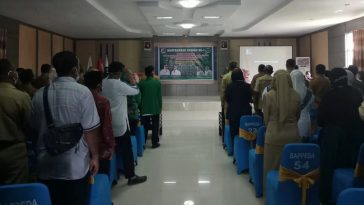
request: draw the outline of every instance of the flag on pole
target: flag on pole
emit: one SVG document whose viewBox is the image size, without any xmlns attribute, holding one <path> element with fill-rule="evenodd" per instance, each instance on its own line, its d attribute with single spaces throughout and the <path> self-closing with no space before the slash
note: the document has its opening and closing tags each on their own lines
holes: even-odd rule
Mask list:
<svg viewBox="0 0 364 205">
<path fill-rule="evenodd" d="M 89 57 L 87 66 L 87 70 L 88 70 L 93 67 L 92 59 L 90 55 Z"/>
<path fill-rule="evenodd" d="M 104 71 L 104 66 L 102 57 L 101 56 L 98 60 L 97 65 L 97 69 L 102 72 Z"/>
<path fill-rule="evenodd" d="M 109 65 L 108 57 L 109 56 L 105 55 L 105 62 L 104 63 L 105 73 L 108 73 L 108 69 Z"/>
</svg>

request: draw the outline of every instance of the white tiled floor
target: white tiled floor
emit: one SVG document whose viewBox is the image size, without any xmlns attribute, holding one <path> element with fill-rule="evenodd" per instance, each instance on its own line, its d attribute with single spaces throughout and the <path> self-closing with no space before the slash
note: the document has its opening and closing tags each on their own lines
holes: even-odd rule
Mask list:
<svg viewBox="0 0 364 205">
<path fill-rule="evenodd" d="M 262 200 L 255 198 L 253 187 L 248 181 L 248 175 L 237 175 L 231 157 L 228 157 L 222 148 L 221 139 L 218 135 L 218 118 L 216 109 L 209 111 L 163 111 L 163 135 L 161 138 L 161 147 L 154 150 L 149 148 L 149 143 L 143 157 L 138 159 L 139 164 L 136 169 L 137 174 L 142 175 L 148 175 L 148 180 L 146 183 L 134 186 L 127 186 L 124 179 L 119 180 L 119 184 L 113 188 L 113 201 L 115 205 L 182 205 L 189 200 L 193 201 L 195 205 L 259 205 L 263 204 Z"/>
</svg>

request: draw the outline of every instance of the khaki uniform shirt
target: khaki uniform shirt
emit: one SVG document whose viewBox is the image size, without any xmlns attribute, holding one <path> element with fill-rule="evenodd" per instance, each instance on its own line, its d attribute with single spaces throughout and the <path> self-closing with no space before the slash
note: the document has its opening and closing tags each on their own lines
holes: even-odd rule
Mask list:
<svg viewBox="0 0 364 205">
<path fill-rule="evenodd" d="M 0 142 L 20 143 L 22 142 L 24 143 L 26 138 L 23 131 L 28 124 L 30 118 L 31 108 L 31 100 L 28 94 L 24 92 L 17 90 L 13 84 L 7 83 L 0 83 Z"/>
<path fill-rule="evenodd" d="M 265 88 L 271 84 L 273 80 L 273 77 L 267 74 L 263 76 L 258 78 L 255 84 L 254 91 L 260 94 L 259 95 L 259 96 L 256 100 L 258 109 L 262 109 L 262 94 Z"/>
</svg>

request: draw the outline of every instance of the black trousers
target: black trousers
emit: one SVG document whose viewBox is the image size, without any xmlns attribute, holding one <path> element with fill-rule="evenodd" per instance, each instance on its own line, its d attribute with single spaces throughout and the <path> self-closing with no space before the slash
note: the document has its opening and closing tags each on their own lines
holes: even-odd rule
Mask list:
<svg viewBox="0 0 364 205">
<path fill-rule="evenodd" d="M 122 158 L 124 166 L 124 173 L 126 178 L 130 178 L 134 176 L 135 176 L 135 168 L 133 156 L 131 140 L 130 136 L 130 132 L 127 130 L 125 134 L 123 136 L 117 137 L 115 138 L 117 146 L 116 152 L 117 158 L 120 157 Z"/>
<path fill-rule="evenodd" d="M 136 136 L 137 125 L 138 125 L 139 120 L 129 119 L 130 131 L 130 135 L 132 136 Z"/>
<path fill-rule="evenodd" d="M 145 131 L 145 140 L 147 140 L 148 132 L 148 130 L 152 130 L 152 144 L 154 145 L 159 143 L 159 131 L 160 115 L 152 115 L 148 116 L 143 116 L 142 119 L 142 123 L 144 127 Z"/>
<path fill-rule="evenodd" d="M 234 146 L 234 140 L 235 136 L 239 134 L 239 130 L 240 118 L 235 118 L 237 119 L 229 119 L 230 133 L 231 140 L 232 146 L 233 148 Z"/>
<path fill-rule="evenodd" d="M 41 183 L 45 184 L 48 188 L 51 196 L 52 205 L 86 205 L 89 203 L 90 191 L 89 174 L 86 174 L 86 176 L 80 179 L 76 180 L 61 180 L 57 179 L 45 180 L 41 180 Z"/>
</svg>

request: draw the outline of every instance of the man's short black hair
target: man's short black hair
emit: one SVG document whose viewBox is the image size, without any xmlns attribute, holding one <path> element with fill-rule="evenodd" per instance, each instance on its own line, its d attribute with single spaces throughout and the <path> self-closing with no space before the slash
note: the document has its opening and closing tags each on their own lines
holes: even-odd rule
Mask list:
<svg viewBox="0 0 364 205">
<path fill-rule="evenodd" d="M 294 59 L 288 59 L 286 62 L 286 67 L 289 68 L 294 68 L 296 65 L 296 63 Z"/>
<path fill-rule="evenodd" d="M 145 68 L 145 75 L 148 77 L 152 77 L 153 76 L 154 66 L 150 65 L 146 67 Z"/>
<path fill-rule="evenodd" d="M 126 66 L 122 63 L 117 61 L 115 61 L 111 63 L 108 68 L 109 73 L 113 73 L 122 72 L 125 67 Z"/>
<path fill-rule="evenodd" d="M 0 59 L 0 76 L 1 78 L 6 77 L 7 79 L 8 72 L 14 69 L 14 68 L 11 63 L 8 59 Z"/>
<path fill-rule="evenodd" d="M 19 73 L 19 78 L 22 83 L 25 84 L 31 83 L 34 79 L 34 75 L 32 70 L 30 69 L 27 69 L 23 70 L 23 71 Z"/>
<path fill-rule="evenodd" d="M 71 74 L 72 69 L 78 65 L 78 60 L 75 54 L 69 51 L 63 51 L 58 53 L 53 56 L 52 63 L 55 68 L 57 72 L 58 76 L 66 76 Z"/>
<path fill-rule="evenodd" d="M 238 63 L 234 61 L 233 61 L 229 63 L 229 68 L 228 66 L 229 70 L 233 70 L 238 67 Z"/>
<path fill-rule="evenodd" d="M 348 67 L 348 71 L 349 69 L 354 75 L 355 77 L 357 75 L 359 71 L 357 66 L 355 65 L 351 65 Z"/>
<path fill-rule="evenodd" d="M 51 68 L 51 65 L 49 64 L 43 64 L 41 67 L 41 73 L 45 74 L 50 72 Z"/>
<path fill-rule="evenodd" d="M 270 75 L 273 73 L 273 67 L 270 65 L 266 65 L 264 71 L 266 73 Z"/>
<path fill-rule="evenodd" d="M 91 89 L 96 89 L 98 84 L 102 84 L 103 74 L 101 71 L 89 71 L 91 72 L 87 72 L 84 76 L 84 78 L 85 86 L 86 86 Z"/>
<path fill-rule="evenodd" d="M 322 64 L 318 64 L 317 66 L 316 64 L 316 73 L 320 75 L 324 75 L 326 70 L 326 66 Z"/>
<path fill-rule="evenodd" d="M 265 65 L 264 64 L 260 64 L 258 67 L 258 72 L 260 73 L 264 71 L 265 69 Z"/>
</svg>

